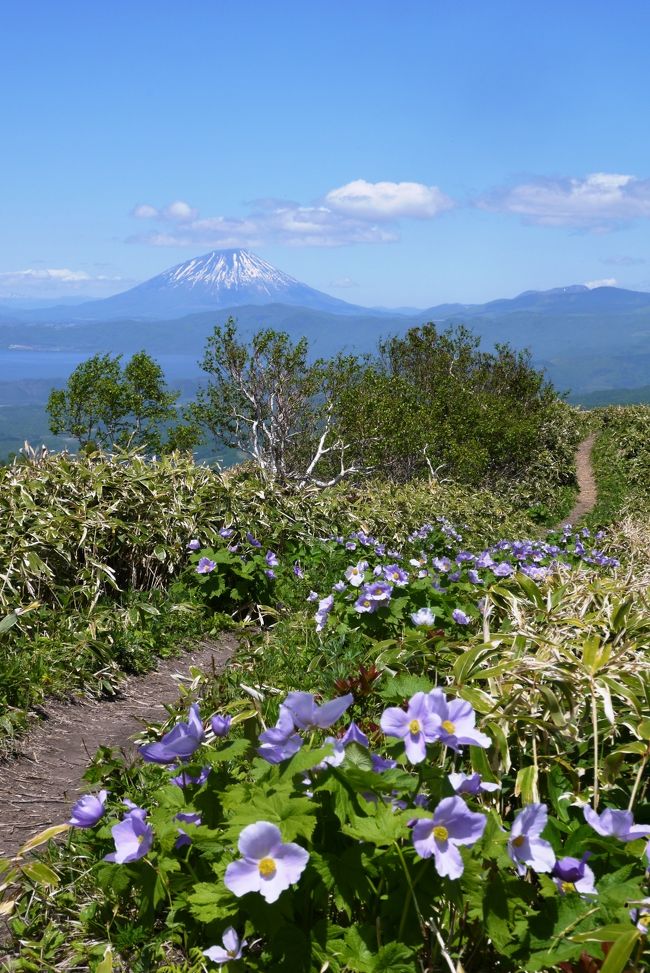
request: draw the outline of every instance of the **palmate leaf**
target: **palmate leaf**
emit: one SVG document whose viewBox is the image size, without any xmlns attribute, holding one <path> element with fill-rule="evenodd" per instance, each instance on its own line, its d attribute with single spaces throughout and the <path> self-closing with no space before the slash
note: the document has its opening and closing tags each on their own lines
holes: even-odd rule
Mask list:
<svg viewBox="0 0 650 973">
<path fill-rule="evenodd" d="M 389 806 L 378 802 L 374 807 L 374 813 L 364 817 L 355 815 L 348 824 L 342 824 L 342 831 L 355 839 L 372 844 L 378 847 L 386 847 L 393 844 L 397 840 L 405 837 L 408 833 L 408 822 L 414 815 L 414 811 L 395 811 Z"/>
<path fill-rule="evenodd" d="M 241 806 L 230 820 L 226 836 L 235 839 L 246 825 L 261 821 L 267 821 L 277 825 L 281 832 L 284 841 L 293 841 L 299 837 L 310 839 L 316 825 L 315 810 L 314 804 L 306 797 L 289 797 L 284 793 L 269 794 L 262 789 L 252 789 L 246 802 Z"/>
<path fill-rule="evenodd" d="M 201 923 L 210 923 L 216 920 L 228 918 L 236 913 L 237 909 L 236 901 L 232 893 L 220 882 L 212 882 L 208 883 L 197 883 L 188 897 L 188 902 L 191 914 Z"/>
</svg>

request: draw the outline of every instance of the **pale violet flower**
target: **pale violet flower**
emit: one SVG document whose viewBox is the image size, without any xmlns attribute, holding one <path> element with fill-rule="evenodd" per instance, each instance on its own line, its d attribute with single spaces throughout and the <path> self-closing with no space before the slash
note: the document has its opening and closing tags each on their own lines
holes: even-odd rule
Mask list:
<svg viewBox="0 0 650 973">
<path fill-rule="evenodd" d="M 115 845 L 115 851 L 105 856 L 106 861 L 122 864 L 138 860 L 146 855 L 152 847 L 153 841 L 153 830 L 145 821 L 146 812 L 142 809 L 136 807 L 124 816 L 122 821 L 112 827 L 111 831 Z"/>
<path fill-rule="evenodd" d="M 414 625 L 418 627 L 433 627 L 435 620 L 435 615 L 429 607 L 424 607 L 411 614 L 411 619 Z"/>
<path fill-rule="evenodd" d="M 261 821 L 245 827 L 240 834 L 238 844 L 239 851 L 243 857 L 229 864 L 225 872 L 224 883 L 233 894 L 240 897 L 250 892 L 259 892 L 269 904 L 277 901 L 282 892 L 298 881 L 309 860 L 309 853 L 296 843 L 283 843 L 281 833 L 277 826 L 269 822 Z"/>
<path fill-rule="evenodd" d="M 587 851 L 581 859 L 567 857 L 557 860 L 551 875 L 560 893 L 576 892 L 582 896 L 593 896 L 598 894 L 595 885 L 595 877 L 593 872 L 586 863 L 591 854 Z"/>
<path fill-rule="evenodd" d="M 501 785 L 495 782 L 483 781 L 481 775 L 477 772 L 470 774 L 460 772 L 456 773 L 449 773 L 448 778 L 454 790 L 458 794 L 468 794 L 476 796 L 482 791 L 489 793 L 500 789 Z"/>
<path fill-rule="evenodd" d="M 283 706 L 291 715 L 297 729 L 314 729 L 319 728 L 324 729 L 333 725 L 353 703 L 354 699 L 351 693 L 326 702 L 319 706 L 316 702 L 313 695 L 305 692 L 295 691 L 289 693 L 284 702 Z"/>
<path fill-rule="evenodd" d="M 83 828 L 90 828 L 97 824 L 105 812 L 105 804 L 108 793 L 106 790 L 100 790 L 99 795 L 83 795 L 74 805 L 71 812 L 71 817 L 68 823 L 74 827 Z"/>
<path fill-rule="evenodd" d="M 402 587 L 408 584 L 409 578 L 409 574 L 397 564 L 391 564 L 383 568 L 383 573 L 386 581 L 398 587 Z"/>
<path fill-rule="evenodd" d="M 470 619 L 468 615 L 460 609 L 457 608 L 452 611 L 452 617 L 455 622 L 460 625 L 464 626 L 470 624 Z"/>
<path fill-rule="evenodd" d="M 352 587 L 358 587 L 363 584 L 365 572 L 369 566 L 367 561 L 360 561 L 358 564 L 349 566 L 343 574 Z"/>
<path fill-rule="evenodd" d="M 264 731 L 259 738 L 260 746 L 257 751 L 258 755 L 270 763 L 277 764 L 295 755 L 301 749 L 302 741 L 300 737 L 295 731 L 294 721 L 291 713 L 285 706 L 281 705 L 276 726 Z"/>
<path fill-rule="evenodd" d="M 546 805 L 538 803 L 532 803 L 526 807 L 518 814 L 513 823 L 508 844 L 508 853 L 515 864 L 520 875 L 525 875 L 527 865 L 537 872 L 551 872 L 556 862 L 556 856 L 549 842 L 540 837 L 547 823 L 548 813 Z"/>
<path fill-rule="evenodd" d="M 201 545 L 200 541 L 197 539 L 191 539 L 187 545 L 187 550 L 196 551 L 200 549 Z"/>
<path fill-rule="evenodd" d="M 186 760 L 196 751 L 203 741 L 204 737 L 204 729 L 197 704 L 191 704 L 189 713 L 188 721 L 178 723 L 157 742 L 146 744 L 139 747 L 139 752 L 144 760 L 151 763 L 168 764 L 180 760 Z"/>
<path fill-rule="evenodd" d="M 635 825 L 632 812 L 607 808 L 602 811 L 600 815 L 587 804 L 583 809 L 584 818 L 591 827 L 599 834 L 603 836 L 612 836 L 623 842 L 628 842 L 650 836 L 650 826 Z"/>
<path fill-rule="evenodd" d="M 403 740 L 407 757 L 411 763 L 418 763 L 424 760 L 426 755 L 426 743 L 437 739 L 440 727 L 440 718 L 431 712 L 427 695 L 423 692 L 418 692 L 410 700 L 406 711 L 398 707 L 391 707 L 384 711 L 380 720 L 380 727 L 386 735 L 396 737 Z"/>
<path fill-rule="evenodd" d="M 231 961 L 238 960 L 242 958 L 244 948 L 247 946 L 247 940 L 241 940 L 234 928 L 230 926 L 224 932 L 222 939 L 222 946 L 212 946 L 202 952 L 207 957 L 212 961 L 221 965 L 225 964 Z"/>
<path fill-rule="evenodd" d="M 206 574 L 212 572 L 215 568 L 217 563 L 206 557 L 203 557 L 199 559 L 196 569 L 196 573 L 202 574 Z"/>
<path fill-rule="evenodd" d="M 464 865 L 458 847 L 463 845 L 470 846 L 476 843 L 483 835 L 487 820 L 486 815 L 469 810 L 462 798 L 456 796 L 442 799 L 435 810 L 432 818 L 424 818 L 416 820 L 412 831 L 413 844 L 418 855 L 423 858 L 433 857 L 436 869 L 439 875 L 455 879 L 463 875 Z"/>
<path fill-rule="evenodd" d="M 439 724 L 436 738 L 445 745 L 456 751 L 463 745 L 477 746 L 486 748 L 491 745 L 490 737 L 475 728 L 476 715 L 469 702 L 462 699 L 455 699 L 448 701 L 443 691 L 438 688 L 431 691 L 428 695 L 428 703 L 433 714 L 437 716 Z"/>
</svg>

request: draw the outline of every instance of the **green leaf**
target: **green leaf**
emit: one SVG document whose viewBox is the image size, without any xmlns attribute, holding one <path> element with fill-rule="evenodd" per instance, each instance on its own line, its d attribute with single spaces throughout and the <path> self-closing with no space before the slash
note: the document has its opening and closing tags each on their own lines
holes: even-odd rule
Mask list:
<svg viewBox="0 0 650 973">
<path fill-rule="evenodd" d="M 516 777 L 514 793 L 516 797 L 522 796 L 524 804 L 532 803 L 539 800 L 537 783 L 538 779 L 538 769 L 534 765 L 530 765 L 519 770 Z"/>
<path fill-rule="evenodd" d="M 388 806 L 379 802 L 375 807 L 375 814 L 367 817 L 355 816 L 351 822 L 342 826 L 342 831 L 352 837 L 379 847 L 387 847 L 407 834 L 407 821 L 413 817 L 413 812 L 395 812 Z"/>
<path fill-rule="evenodd" d="M 44 863 L 40 861 L 30 862 L 23 865 L 21 870 L 31 881 L 38 885 L 51 886 L 55 886 L 59 884 L 59 879 L 55 872 Z"/>
<path fill-rule="evenodd" d="M 606 958 L 600 973 L 622 973 L 640 935 L 638 930 L 635 928 L 622 935 L 615 941 Z"/>
<path fill-rule="evenodd" d="M 210 883 L 196 883 L 188 899 L 191 913 L 199 922 L 210 923 L 216 920 L 230 917 L 235 912 L 237 907 L 233 895 L 222 883 L 214 882 Z"/>
<path fill-rule="evenodd" d="M 619 937 L 626 934 L 631 931 L 629 924 L 617 923 L 619 924 L 611 924 L 571 936 L 572 941 L 579 943 L 592 942 L 614 942 Z"/>
</svg>

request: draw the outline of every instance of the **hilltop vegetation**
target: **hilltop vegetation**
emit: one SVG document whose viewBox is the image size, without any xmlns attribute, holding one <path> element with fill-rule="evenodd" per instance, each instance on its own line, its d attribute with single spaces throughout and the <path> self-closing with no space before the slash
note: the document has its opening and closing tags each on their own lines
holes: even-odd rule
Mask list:
<svg viewBox="0 0 650 973">
<path fill-rule="evenodd" d="M 222 676 L 205 675 L 162 726 L 143 734 L 140 762 L 126 767 L 120 754 L 100 752 L 86 774 L 90 796 L 76 807 L 64 844 L 44 845 L 36 862 L 25 851 L 5 867 L 4 892 L 12 939 L 7 969 L 196 973 L 227 963 L 226 970 L 438 973 L 640 971 L 647 965 L 650 712 L 648 525 L 650 409 L 604 410 L 596 415 L 596 470 L 603 500 L 588 527 L 546 532 L 566 512 L 574 487 L 573 452 L 588 420 L 557 399 L 525 359 L 505 349 L 486 359 L 452 335 L 418 332 L 383 348 L 380 360 L 352 363 L 328 403 L 281 368 L 298 425 L 257 408 L 273 442 L 303 428 L 305 395 L 315 410 L 300 448 L 288 452 L 283 474 L 254 460 L 226 474 L 202 467 L 177 453 L 152 461 L 133 451 L 37 458 L 3 469 L 0 497 L 10 530 L 1 541 L 4 730 L 13 731 L 32 705 L 52 692 L 113 690 L 122 671 L 145 669 L 179 640 L 227 623 L 242 635 L 240 651 Z M 323 464 L 320 479 L 335 479 L 342 466 L 374 467 L 372 474 L 351 471 L 325 490 L 303 475 L 324 433 L 364 452 Z M 294 362 L 306 381 L 323 376 L 304 369 L 299 350 L 270 339 L 264 347 L 265 364 Z M 233 401 L 219 395 L 213 420 L 226 423 Z"/>
</svg>

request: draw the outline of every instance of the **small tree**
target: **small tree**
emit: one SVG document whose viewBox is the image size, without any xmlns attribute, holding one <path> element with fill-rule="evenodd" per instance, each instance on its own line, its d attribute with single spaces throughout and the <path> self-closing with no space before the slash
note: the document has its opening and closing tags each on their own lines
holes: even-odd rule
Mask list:
<svg viewBox="0 0 650 973">
<path fill-rule="evenodd" d="M 338 362 L 308 361 L 308 344 L 305 338 L 293 344 L 287 333 L 267 329 L 257 332 L 247 344 L 238 339 L 235 321 L 231 317 L 224 326 L 217 326 L 208 340 L 201 368 L 211 377 L 207 386 L 198 392 L 197 401 L 186 410 L 186 417 L 207 430 L 220 442 L 245 454 L 255 462 L 264 478 L 285 483 L 291 481 L 304 485 L 328 486 L 359 470 L 354 464 L 346 465 L 347 448 L 340 439 L 331 440 L 332 412 L 328 397 L 329 379 Z M 316 467 L 327 468 L 327 479 L 318 479 Z M 331 463 L 336 456 L 339 464 Z"/>
<path fill-rule="evenodd" d="M 159 453 L 162 448 L 161 425 L 177 419 L 176 402 L 180 393 L 168 390 L 161 366 L 143 351 L 135 354 L 122 370 L 120 355 L 98 354 L 81 363 L 72 373 L 65 388 L 52 390 L 47 403 L 51 432 L 56 435 L 67 434 L 79 440 L 81 447 L 94 442 L 103 448 L 128 445 L 139 446 Z M 184 438 L 172 430 L 188 449 L 195 445 L 196 435 Z"/>
</svg>

